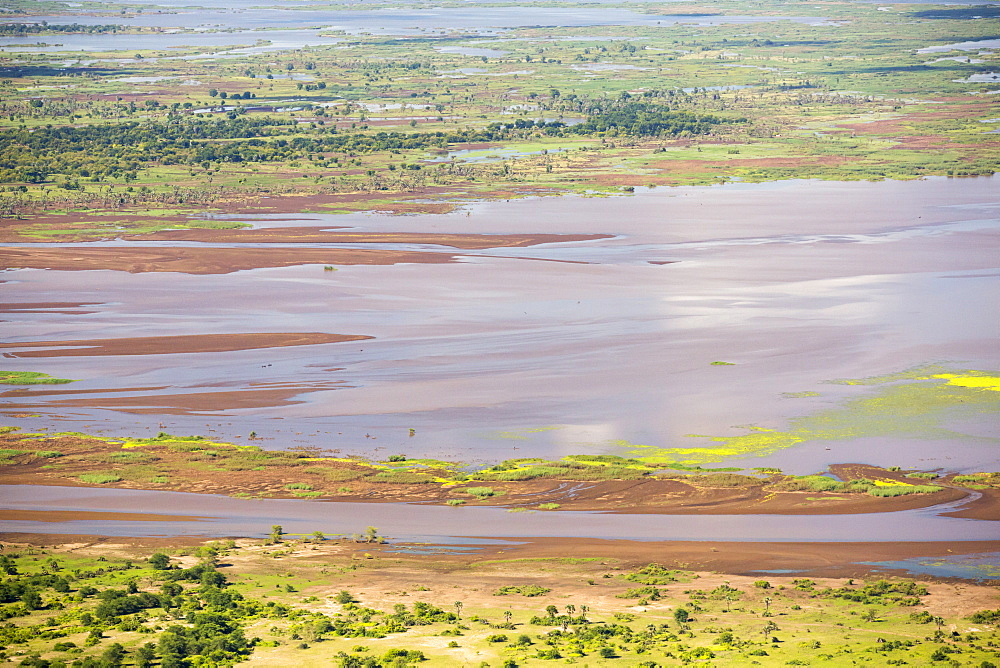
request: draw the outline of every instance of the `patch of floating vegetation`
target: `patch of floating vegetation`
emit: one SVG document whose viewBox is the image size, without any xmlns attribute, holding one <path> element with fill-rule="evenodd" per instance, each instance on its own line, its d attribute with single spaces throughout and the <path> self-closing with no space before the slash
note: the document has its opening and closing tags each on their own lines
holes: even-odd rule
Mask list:
<svg viewBox="0 0 1000 668">
<path fill-rule="evenodd" d="M 57 378 L 53 377 L 41 372 L 15 371 L 0 371 L 0 384 L 19 385 L 34 385 L 57 384 L 64 384 L 74 382 L 76 380 Z"/>
<path fill-rule="evenodd" d="M 819 392 L 811 391 L 801 391 L 799 392 L 786 392 L 781 395 L 786 398 L 805 398 L 816 397 L 821 396 Z"/>
<path fill-rule="evenodd" d="M 885 385 L 874 394 L 849 400 L 841 406 L 790 420 L 786 430 L 749 426 L 747 434 L 730 437 L 689 435 L 693 437 L 709 439 L 711 444 L 693 447 L 661 447 L 619 443 L 630 448 L 626 451 L 646 463 L 675 462 L 688 465 L 717 462 L 736 457 L 761 456 L 807 442 L 818 441 L 849 440 L 867 437 L 898 436 L 927 439 L 963 438 L 1000 443 L 1000 439 L 968 435 L 941 426 L 945 421 L 997 410 L 1000 406 L 1000 376 L 995 372 L 973 370 L 951 371 L 935 366 L 926 366 L 902 372 L 869 378 L 832 381 L 848 385 Z"/>
</svg>

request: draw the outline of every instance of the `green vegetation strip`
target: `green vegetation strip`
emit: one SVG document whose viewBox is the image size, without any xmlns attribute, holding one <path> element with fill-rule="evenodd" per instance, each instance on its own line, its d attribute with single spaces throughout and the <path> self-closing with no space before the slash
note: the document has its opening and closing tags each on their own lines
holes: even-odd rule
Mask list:
<svg viewBox="0 0 1000 668">
<path fill-rule="evenodd" d="M 0 384 L 21 385 L 65 384 L 76 381 L 70 379 L 54 378 L 44 373 L 38 372 L 8 371 L 0 371 Z"/>
</svg>

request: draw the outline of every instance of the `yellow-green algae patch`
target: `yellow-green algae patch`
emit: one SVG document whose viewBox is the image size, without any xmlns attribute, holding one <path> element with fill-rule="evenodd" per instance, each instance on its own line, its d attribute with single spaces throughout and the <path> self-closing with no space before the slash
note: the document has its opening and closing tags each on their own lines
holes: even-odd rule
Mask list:
<svg viewBox="0 0 1000 668">
<path fill-rule="evenodd" d="M 921 367 L 916 369 L 870 378 L 833 381 L 850 385 L 885 385 L 871 395 L 849 400 L 841 406 L 790 420 L 786 430 L 750 427 L 747 434 L 731 437 L 695 436 L 709 439 L 712 443 L 698 447 L 661 447 L 620 443 L 630 447 L 628 452 L 649 463 L 677 463 L 689 465 L 723 461 L 730 458 L 767 455 L 792 446 L 811 441 L 841 441 L 867 437 L 894 436 L 925 439 L 959 438 L 1000 444 L 1000 439 L 968 435 L 942 426 L 947 421 L 996 411 L 1000 406 L 1000 377 L 994 372 L 967 370 L 948 372 L 940 367 Z"/>
<path fill-rule="evenodd" d="M 963 387 L 977 388 L 995 391 L 1000 391 L 1000 377 L 992 376 L 962 376 L 954 374 L 936 374 L 933 378 L 947 379 L 949 385 L 955 385 Z"/>
</svg>

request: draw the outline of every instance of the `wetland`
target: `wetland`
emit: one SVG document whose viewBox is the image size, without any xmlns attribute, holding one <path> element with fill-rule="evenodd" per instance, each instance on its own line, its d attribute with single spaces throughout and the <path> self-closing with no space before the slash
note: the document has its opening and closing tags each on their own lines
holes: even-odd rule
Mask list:
<svg viewBox="0 0 1000 668">
<path fill-rule="evenodd" d="M 439 2 L 39 2 L 10 0 L 0 21 L 0 277 L 0 664 L 35 666 L 338 665 L 342 666 L 729 665 L 990 665 L 998 646 L 1000 542 L 1000 348 L 997 11 L 989 5 L 770 2 Z"/>
</svg>

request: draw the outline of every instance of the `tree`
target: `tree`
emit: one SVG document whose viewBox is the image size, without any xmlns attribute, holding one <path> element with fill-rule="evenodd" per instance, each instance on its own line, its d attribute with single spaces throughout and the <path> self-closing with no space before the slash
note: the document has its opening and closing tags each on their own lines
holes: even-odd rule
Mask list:
<svg viewBox="0 0 1000 668">
<path fill-rule="evenodd" d="M 281 525 L 273 525 L 271 529 L 270 537 L 271 543 L 282 543 L 283 529 Z"/>
<path fill-rule="evenodd" d="M 457 616 L 458 614 L 459 619 L 461 619 L 461 613 L 463 606 L 463 602 L 461 601 L 455 601 L 454 604 L 453 604 L 456 610 Z"/>
<path fill-rule="evenodd" d="M 689 611 L 683 607 L 679 607 L 674 610 L 673 615 L 675 622 L 679 624 L 683 624 L 687 623 L 691 619 Z"/>
<path fill-rule="evenodd" d="M 147 643 L 137 648 L 135 655 L 135 663 L 138 668 L 148 668 L 152 665 L 156 655 L 155 648 L 152 643 Z"/>
<path fill-rule="evenodd" d="M 113 643 L 102 653 L 101 658 L 102 665 L 111 668 L 117 668 L 121 666 L 126 654 L 124 647 L 119 643 Z"/>
<path fill-rule="evenodd" d="M 155 553 L 148 560 L 151 567 L 156 570 L 168 570 L 170 567 L 170 559 L 168 555 L 161 553 Z"/>
<path fill-rule="evenodd" d="M 39 593 L 33 589 L 27 589 L 21 596 L 21 601 L 27 610 L 36 610 L 43 607 L 43 602 Z"/>
<path fill-rule="evenodd" d="M 546 606 L 546 612 L 550 619 L 554 618 L 558 613 L 557 607 L 553 605 Z"/>
<path fill-rule="evenodd" d="M 218 96 L 219 91 L 214 88 L 212 88 L 208 90 L 210 97 L 214 97 Z"/>
<path fill-rule="evenodd" d="M 326 540 L 325 534 L 320 531 L 314 531 L 312 535 L 313 539 L 313 542 L 321 542 Z"/>
</svg>

